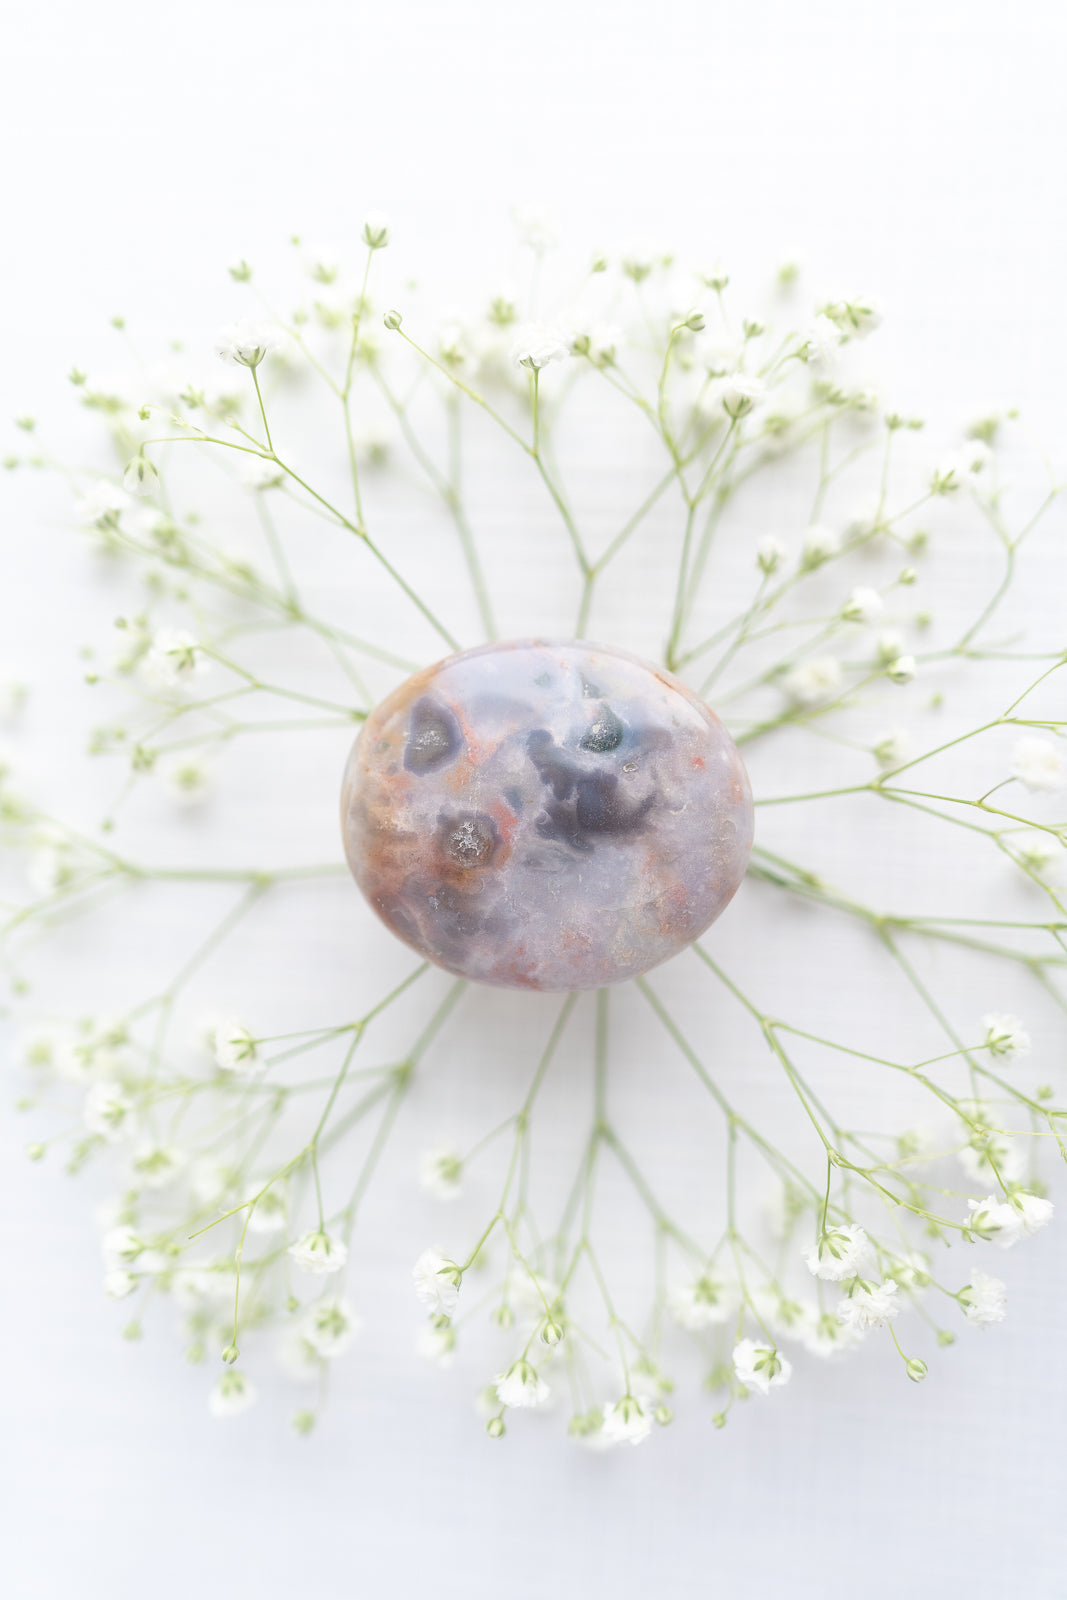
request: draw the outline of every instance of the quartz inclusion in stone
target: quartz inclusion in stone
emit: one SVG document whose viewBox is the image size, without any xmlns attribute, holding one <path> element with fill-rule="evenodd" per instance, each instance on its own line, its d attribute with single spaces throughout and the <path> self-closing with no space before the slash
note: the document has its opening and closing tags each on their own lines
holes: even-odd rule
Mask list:
<svg viewBox="0 0 1067 1600">
<path fill-rule="evenodd" d="M 641 974 L 686 947 L 724 910 L 744 875 L 754 830 L 751 791 L 739 753 L 716 715 L 676 678 L 618 649 L 579 642 L 523 641 L 492 644 L 455 655 L 406 680 L 369 715 L 349 757 L 342 792 L 342 821 L 347 861 L 366 898 L 393 932 L 441 968 L 489 985 L 560 991 L 599 987 Z"/>
</svg>

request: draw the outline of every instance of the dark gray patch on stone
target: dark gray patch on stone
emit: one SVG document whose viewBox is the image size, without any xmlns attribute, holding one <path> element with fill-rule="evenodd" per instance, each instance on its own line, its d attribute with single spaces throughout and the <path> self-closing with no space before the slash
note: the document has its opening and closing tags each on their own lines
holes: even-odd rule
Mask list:
<svg viewBox="0 0 1067 1600">
<path fill-rule="evenodd" d="M 489 865 L 499 845 L 499 835 L 493 819 L 483 813 L 465 812 L 454 815 L 439 817 L 440 830 L 439 838 L 443 851 L 454 864 L 464 869 L 480 868 Z"/>
<path fill-rule="evenodd" d="M 601 706 L 599 713 L 580 742 L 580 749 L 599 754 L 606 753 L 616 750 L 623 740 L 625 731 L 623 723 L 607 704 Z"/>
<path fill-rule="evenodd" d="M 423 697 L 413 705 L 404 757 L 404 765 L 406 769 L 420 775 L 438 770 L 456 758 L 464 744 L 458 723 L 452 712 L 429 697 Z"/>
</svg>

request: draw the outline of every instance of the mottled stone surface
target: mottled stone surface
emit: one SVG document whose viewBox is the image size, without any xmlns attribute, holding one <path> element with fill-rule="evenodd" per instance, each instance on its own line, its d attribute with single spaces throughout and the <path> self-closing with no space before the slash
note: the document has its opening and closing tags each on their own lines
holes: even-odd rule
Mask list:
<svg viewBox="0 0 1067 1600">
<path fill-rule="evenodd" d="M 722 912 L 742 880 L 752 840 L 752 795 L 739 753 L 717 717 L 673 676 L 612 647 L 526 640 L 485 646 L 449 658 L 402 683 L 368 718 L 349 757 L 342 793 L 342 823 L 348 863 L 366 898 L 395 934 L 445 969 L 493 985 L 549 990 L 590 989 L 640 974 L 684 948 Z"/>
</svg>

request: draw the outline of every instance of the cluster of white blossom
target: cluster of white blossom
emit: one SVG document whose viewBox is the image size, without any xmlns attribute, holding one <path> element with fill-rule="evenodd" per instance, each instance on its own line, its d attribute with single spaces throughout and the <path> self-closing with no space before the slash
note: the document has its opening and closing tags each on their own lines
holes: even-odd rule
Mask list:
<svg viewBox="0 0 1067 1600">
<path fill-rule="evenodd" d="M 880 1338 L 919 1382 L 929 1364 L 897 1343 L 905 1314 L 920 1306 L 936 1347 L 953 1342 L 938 1306 L 983 1330 L 1005 1317 L 1006 1284 L 972 1264 L 1041 1230 L 1053 1216 L 1035 1153 L 1042 1142 L 1065 1150 L 1057 1091 L 1032 1074 L 1055 1057 L 1012 981 L 991 1002 L 1025 1009 L 1035 1037 L 1011 1010 L 989 1010 L 969 1027 L 949 1021 L 897 944 L 935 939 L 1061 996 L 1067 911 L 1059 886 L 1067 828 L 1047 810 L 1067 785 L 1067 719 L 1030 710 L 1065 659 L 1063 648 L 1036 653 L 1031 681 L 975 728 L 930 733 L 947 671 L 1010 658 L 989 633 L 1024 533 L 1008 532 L 1001 463 L 1002 415 L 981 416 L 947 453 L 925 453 L 922 419 L 877 394 L 864 363 L 864 342 L 884 321 L 874 296 L 803 296 L 791 266 L 766 304 L 749 305 L 720 261 L 693 272 L 654 242 L 594 256 L 574 285 L 550 275 L 558 225 L 531 207 L 515 214 L 528 287 L 499 283 L 473 311 L 424 312 L 415 293 L 389 310 L 377 287 L 393 228 L 380 212 L 363 218 L 356 257 L 296 241 L 302 279 L 295 306 L 271 311 L 245 258 L 228 271 L 254 308 L 221 328 L 211 372 L 174 350 L 138 387 L 126 378 L 70 373 L 79 402 L 100 419 L 117 454 L 114 471 L 71 472 L 75 517 L 93 547 L 141 581 L 106 646 L 88 646 L 86 679 L 120 708 L 89 735 L 89 754 L 117 762 L 126 781 L 98 834 L 40 806 L 17 754 L 0 747 L 0 837 L 16 866 L 0 929 L 19 1010 L 24 937 L 138 887 L 232 883 L 241 897 L 192 962 L 209 967 L 218 943 L 293 871 L 148 864 L 116 843 L 118 806 L 150 777 L 182 807 L 225 786 L 225 753 L 270 725 L 252 707 L 281 708 L 276 741 L 325 725 L 347 739 L 374 702 L 363 669 L 411 670 L 368 606 L 355 634 L 314 609 L 323 578 L 299 563 L 321 524 L 375 563 L 440 649 L 457 647 L 430 583 L 410 572 L 368 487 L 380 472 L 417 473 L 458 545 L 485 636 L 496 634 L 493 600 L 465 497 L 464 418 L 475 415 L 544 495 L 583 635 L 618 552 L 648 538 L 664 593 L 639 584 L 641 608 L 663 603 L 664 666 L 721 704 L 740 743 L 760 745 L 771 805 L 861 796 L 884 815 L 966 829 L 1035 908 L 1026 919 L 889 914 L 758 842 L 752 880 L 860 928 L 938 1027 L 941 1050 L 920 1061 L 801 1032 L 745 994 L 700 948 L 701 972 L 756 1019 L 810 1140 L 806 1164 L 793 1162 L 735 1108 L 725 1113 L 728 1135 L 773 1169 L 777 1195 L 770 1250 L 742 1184 L 717 1236 L 666 1209 L 644 1155 L 628 1150 L 604 1107 L 594 1115 L 572 1200 L 551 1228 L 535 1222 L 526 1182 L 534 1157 L 529 1118 L 558 1035 L 509 1121 L 427 1148 L 409 1178 L 429 1199 L 448 1203 L 454 1235 L 414 1263 L 413 1289 L 427 1316 L 418 1348 L 442 1368 L 484 1336 L 507 1341 L 487 1366 L 477 1405 L 490 1438 L 506 1434 L 508 1414 L 570 1405 L 569 1433 L 593 1450 L 643 1442 L 672 1421 L 673 1372 L 696 1358 L 721 1427 L 736 1402 L 784 1387 L 808 1357 L 831 1360 Z M 232 997 L 184 1053 L 169 1031 L 188 979 L 188 962 L 161 995 L 129 994 L 114 971 L 100 981 L 112 1014 L 30 1025 L 14 1045 L 27 1109 L 61 1106 L 60 1130 L 29 1143 L 35 1161 L 60 1150 L 72 1171 L 97 1159 L 115 1174 L 116 1199 L 101 1212 L 104 1293 L 125 1305 L 127 1337 L 140 1337 L 158 1305 L 174 1305 L 191 1360 L 222 1362 L 206 1400 L 215 1417 L 242 1413 L 265 1387 L 267 1346 L 286 1377 L 318 1387 L 293 1424 L 313 1427 L 332 1363 L 351 1349 L 367 1310 L 353 1244 L 357 1212 L 411 1082 L 460 988 L 450 989 L 404 1058 L 370 1070 L 365 1100 L 338 1103 L 363 1031 L 417 976 L 347 1023 L 274 1037 Z M 556 448 L 575 391 L 626 413 L 659 453 L 659 471 L 613 539 L 597 548 L 563 481 Z M 913 592 L 927 582 L 926 549 L 958 507 L 988 529 L 1009 573 L 990 572 L 990 601 L 965 630 L 934 637 L 935 615 Z M 839 1126 L 792 1049 L 796 1039 L 929 1096 L 937 1128 L 859 1133 Z M 620 1312 L 590 1222 L 596 1163 L 614 1159 L 648 1216 L 652 1273 L 641 1317 Z M 173 492 L 190 453 L 211 455 L 249 511 L 259 544 L 231 545 L 230 519 Z M 303 399 L 313 382 L 334 412 L 345 493 L 311 483 L 300 447 Z M 814 494 L 773 498 L 758 533 L 728 524 L 741 487 L 774 482 L 785 461 L 805 465 Z M 814 795 L 793 793 L 790 751 L 807 736 L 854 763 Z M 248 641 L 273 634 L 326 646 L 322 677 L 310 685 L 280 652 L 269 673 Z M 652 982 L 638 989 L 723 1113 L 728 1096 Z M 0 721 L 17 734 L 28 700 L 21 670 L 0 668 Z M 709 602 L 715 552 L 732 537 L 746 587 Z M 480 1178 L 511 1139 L 497 1202 L 470 1226 Z M 290 1058 L 342 1047 L 323 1080 L 285 1075 Z M 332 1155 L 380 1111 L 367 1155 Z M 924 763 L 964 755 L 959 778 L 926 779 Z M 641 453 L 621 433 L 604 470 Z M 35 443 L 8 466 L 46 464 Z"/>
</svg>

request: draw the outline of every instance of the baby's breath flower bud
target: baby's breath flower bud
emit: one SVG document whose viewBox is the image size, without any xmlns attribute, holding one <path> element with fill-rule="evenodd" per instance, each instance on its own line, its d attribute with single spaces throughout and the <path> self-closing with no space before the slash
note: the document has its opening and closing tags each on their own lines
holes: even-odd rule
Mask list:
<svg viewBox="0 0 1067 1600">
<path fill-rule="evenodd" d="M 68 381 L 73 385 L 77 387 L 85 386 L 87 379 L 87 375 L 85 371 L 74 365 L 68 375 Z"/>
<path fill-rule="evenodd" d="M 713 1415 L 712 1421 L 714 1426 L 719 1430 L 723 1429 L 726 1425 L 727 1421 L 727 1414 L 720 1412 Z"/>
<path fill-rule="evenodd" d="M 240 1354 L 239 1349 L 235 1342 L 230 1342 L 221 1352 L 221 1358 L 224 1363 L 232 1366 L 237 1360 Z"/>
<path fill-rule="evenodd" d="M 654 1419 L 659 1426 L 668 1426 L 673 1420 L 674 1415 L 670 1408 L 661 1403 L 655 1409 L 653 1413 Z"/>
<path fill-rule="evenodd" d="M 252 267 L 245 258 L 237 258 L 229 264 L 227 269 L 231 278 L 236 282 L 247 282 L 251 280 L 253 272 Z"/>
<path fill-rule="evenodd" d="M 26 1148 L 26 1154 L 28 1159 L 35 1162 L 42 1160 L 46 1153 L 46 1148 L 44 1144 L 40 1142 L 36 1142 L 29 1144 Z"/>
<path fill-rule="evenodd" d="M 743 335 L 746 341 L 761 337 L 765 331 L 765 325 L 757 320 L 750 318 L 745 318 L 742 324 L 742 329 Z"/>
<path fill-rule="evenodd" d="M 387 247 L 390 239 L 390 225 L 389 218 L 382 212 L 373 212 L 368 214 L 364 221 L 362 232 L 362 238 L 371 251 Z"/>
<path fill-rule="evenodd" d="M 945 1348 L 950 1346 L 955 1343 L 956 1336 L 948 1330 L 938 1330 L 936 1337 L 939 1347 Z"/>
<path fill-rule="evenodd" d="M 314 1412 L 307 1410 L 300 1410 L 293 1415 L 291 1424 L 295 1432 L 302 1437 L 311 1433 L 314 1429 L 316 1420 Z"/>
<path fill-rule="evenodd" d="M 767 577 L 777 570 L 786 555 L 786 547 L 780 540 L 773 536 L 766 536 L 759 543 L 757 547 L 757 566 Z"/>
<path fill-rule="evenodd" d="M 905 1364 L 905 1369 L 908 1377 L 914 1382 L 919 1383 L 928 1375 L 928 1365 L 921 1358 L 908 1358 Z"/>
<path fill-rule="evenodd" d="M 562 1340 L 564 1336 L 564 1328 L 557 1322 L 548 1318 L 540 1330 L 540 1340 L 549 1347 L 557 1346 Z"/>
<path fill-rule="evenodd" d="M 15 425 L 21 430 L 28 433 L 32 432 L 36 426 L 36 422 L 33 416 L 26 414 L 22 414 L 15 418 Z"/>
<path fill-rule="evenodd" d="M 599 274 L 605 272 L 608 266 L 608 262 L 607 258 L 604 254 L 598 253 L 593 258 L 590 267 L 590 271 L 595 274 Z"/>
<path fill-rule="evenodd" d="M 685 325 L 690 331 L 697 332 L 703 331 L 706 326 L 706 320 L 703 312 L 698 309 L 693 309 L 688 314 L 685 320 Z"/>
<path fill-rule="evenodd" d="M 886 675 L 892 681 L 899 684 L 906 684 L 914 679 L 916 672 L 916 663 L 913 655 L 899 655 L 886 666 Z"/>
<path fill-rule="evenodd" d="M 391 331 L 396 331 L 400 329 L 402 325 L 402 315 L 398 310 L 390 309 L 384 314 L 383 319 L 384 326 Z"/>
<path fill-rule="evenodd" d="M 917 575 L 916 570 L 912 567 L 904 567 L 898 575 L 898 583 L 904 586 L 912 586 L 917 580 Z"/>
<path fill-rule="evenodd" d="M 728 285 L 730 281 L 729 275 L 721 262 L 716 262 L 703 279 L 705 285 L 717 293 L 721 293 Z"/>
<path fill-rule="evenodd" d="M 514 1313 L 511 1307 L 505 1303 L 494 1309 L 491 1319 L 495 1326 L 505 1330 L 511 1328 L 514 1323 Z"/>
<path fill-rule="evenodd" d="M 497 1439 L 503 1436 L 506 1432 L 506 1428 L 503 1417 L 498 1415 L 489 1419 L 486 1424 L 486 1432 L 490 1438 Z"/>
</svg>

